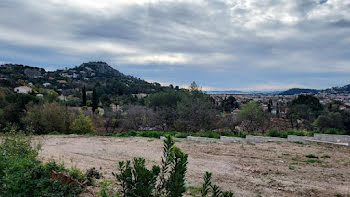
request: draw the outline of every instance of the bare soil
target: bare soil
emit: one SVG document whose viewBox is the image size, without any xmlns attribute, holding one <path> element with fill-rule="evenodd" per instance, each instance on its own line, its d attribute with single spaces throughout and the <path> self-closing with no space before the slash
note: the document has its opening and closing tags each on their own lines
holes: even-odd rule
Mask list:
<svg viewBox="0 0 350 197">
<path fill-rule="evenodd" d="M 252 143 L 201 143 L 184 140 L 176 140 L 176 146 L 180 147 L 184 152 L 189 154 L 189 159 L 187 179 L 194 192 L 201 184 L 205 171 L 213 172 L 213 182 L 226 190 L 233 190 L 236 196 L 335 196 L 339 194 L 345 196 L 350 195 L 350 147 L 314 143 L 300 144 L 288 142 Z M 135 157 L 144 157 L 149 165 L 160 164 L 162 153 L 162 141 L 158 139 L 142 138 L 137 137 L 129 138 L 101 137 L 95 136 L 91 137 L 72 135 L 64 136 L 41 136 L 36 138 L 43 144 L 40 158 L 45 161 L 52 159 L 64 162 L 67 167 L 74 166 L 84 170 L 94 167 L 101 170 L 106 178 L 112 179 L 111 172 L 117 171 L 118 161 L 131 159 Z M 310 154 L 320 157 L 318 159 L 305 157 Z"/>
</svg>

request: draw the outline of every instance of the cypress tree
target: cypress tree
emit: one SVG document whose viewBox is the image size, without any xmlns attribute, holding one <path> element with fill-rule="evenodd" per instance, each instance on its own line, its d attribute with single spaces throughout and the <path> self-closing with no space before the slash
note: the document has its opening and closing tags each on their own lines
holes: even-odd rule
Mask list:
<svg viewBox="0 0 350 197">
<path fill-rule="evenodd" d="M 86 88 L 85 85 L 82 89 L 82 106 L 86 106 L 87 103 L 85 102 L 87 101 L 86 98 Z"/>
<path fill-rule="evenodd" d="M 98 101 L 99 103 L 98 98 L 96 91 L 96 88 L 93 89 L 92 100 L 92 109 L 94 113 L 98 107 Z"/>
</svg>

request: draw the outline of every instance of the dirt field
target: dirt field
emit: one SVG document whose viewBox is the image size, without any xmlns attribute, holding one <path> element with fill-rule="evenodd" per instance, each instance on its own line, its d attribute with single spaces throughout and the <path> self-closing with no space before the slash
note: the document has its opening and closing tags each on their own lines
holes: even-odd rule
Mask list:
<svg viewBox="0 0 350 197">
<path fill-rule="evenodd" d="M 350 195 L 350 147 L 319 144 L 300 144 L 288 142 L 275 143 L 201 143 L 182 140 L 177 140 L 176 145 L 189 155 L 187 179 L 191 182 L 188 186 L 199 187 L 202 181 L 202 177 L 205 171 L 213 172 L 213 182 L 226 189 L 233 190 L 236 196 L 335 196 L 339 194 L 345 196 Z M 162 153 L 162 141 L 158 139 L 142 138 L 88 137 L 71 135 L 69 136 L 51 136 L 37 137 L 43 144 L 40 158 L 45 161 L 52 159 L 63 162 L 68 166 L 76 166 L 82 169 L 87 169 L 92 167 L 101 168 L 106 177 L 112 178 L 110 173 L 117 170 L 118 161 L 130 159 L 134 157 L 145 157 L 149 165 L 159 164 Z M 309 153 L 319 157 L 319 159 L 308 158 Z"/>
</svg>

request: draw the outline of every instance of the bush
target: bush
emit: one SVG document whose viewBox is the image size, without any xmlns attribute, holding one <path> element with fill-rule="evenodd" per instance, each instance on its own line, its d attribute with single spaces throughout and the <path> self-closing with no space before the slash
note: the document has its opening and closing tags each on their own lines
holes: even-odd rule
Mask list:
<svg viewBox="0 0 350 197">
<path fill-rule="evenodd" d="M 75 184 L 65 185 L 58 181 L 51 180 L 50 175 L 52 170 L 63 173 L 67 172 L 63 165 L 58 165 L 53 161 L 43 164 L 37 158 L 39 146 L 34 148 L 30 145 L 32 144 L 30 137 L 27 137 L 21 134 L 15 134 L 12 133 L 2 136 L 2 141 L 0 145 L 0 196 L 41 196 L 59 197 L 64 196 L 77 196 L 82 190 L 81 185 Z"/>
<path fill-rule="evenodd" d="M 164 145 L 162 163 L 161 167 L 154 165 L 151 170 L 150 170 L 145 167 L 145 159 L 141 158 L 134 158 L 133 161 L 119 162 L 119 173 L 113 173 L 122 189 L 119 192 L 126 196 L 171 196 L 176 197 L 181 196 L 185 191 L 185 175 L 187 171 L 187 161 L 188 155 L 183 153 L 179 148 L 175 147 L 172 137 L 168 136 L 166 140 L 164 140 Z"/>
<path fill-rule="evenodd" d="M 164 132 L 154 131 L 142 131 L 144 132 L 140 132 L 139 131 L 138 136 L 143 137 L 155 138 L 159 138 L 164 135 Z"/>
<path fill-rule="evenodd" d="M 322 131 L 321 132 L 321 133 L 328 134 L 333 134 L 342 135 L 346 134 L 346 132 L 338 130 L 338 129 L 333 128 L 329 128 L 329 129 Z"/>
<path fill-rule="evenodd" d="M 36 134 L 47 134 L 54 131 L 62 133 L 67 133 L 72 122 L 73 118 L 73 113 L 65 107 L 58 103 L 54 102 L 52 103 L 46 103 L 42 105 L 29 105 L 25 108 L 27 108 L 26 113 L 24 118 L 22 118 L 22 122 L 27 128 L 31 128 Z"/>
<path fill-rule="evenodd" d="M 204 183 L 202 185 L 201 191 L 201 195 L 202 197 L 206 197 L 209 193 L 212 193 L 211 197 L 232 197 L 234 196 L 232 192 L 230 191 L 223 191 L 216 185 L 215 184 L 213 185 L 211 181 L 212 174 L 210 172 L 206 172 L 203 178 L 204 179 Z"/>
<path fill-rule="evenodd" d="M 95 130 L 91 119 L 89 118 L 91 117 L 86 116 L 81 113 L 73 122 L 70 128 L 73 133 L 78 134 L 82 134 L 93 133 Z"/>
<path fill-rule="evenodd" d="M 304 136 L 308 136 L 313 133 L 309 132 L 293 130 L 283 131 L 279 131 L 275 129 L 270 129 L 272 130 L 268 130 L 264 135 L 266 136 L 275 137 L 287 138 L 289 134 L 290 135 Z"/>
<path fill-rule="evenodd" d="M 305 155 L 305 157 L 310 158 L 317 158 L 318 159 L 320 157 L 313 155 L 315 154 L 308 154 L 310 155 Z"/>
<path fill-rule="evenodd" d="M 220 134 L 217 133 L 213 131 L 207 131 L 205 132 L 195 133 L 194 136 L 204 137 L 211 138 L 220 138 Z"/>
</svg>

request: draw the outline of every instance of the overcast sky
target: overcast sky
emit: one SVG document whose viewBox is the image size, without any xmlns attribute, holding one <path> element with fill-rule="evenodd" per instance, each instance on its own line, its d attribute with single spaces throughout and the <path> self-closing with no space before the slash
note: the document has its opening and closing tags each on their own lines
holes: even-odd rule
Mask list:
<svg viewBox="0 0 350 197">
<path fill-rule="evenodd" d="M 350 0 L 192 0 L 76 0 L 0 0 L 0 63 L 17 63 L 43 67 L 50 70 L 78 65 L 90 61 L 105 61 L 122 72 L 151 81 L 156 81 L 165 85 L 170 84 L 187 86 L 194 80 L 206 90 L 280 90 L 294 87 L 311 88 L 325 88 L 333 86 L 341 86 L 350 83 Z"/>
</svg>

